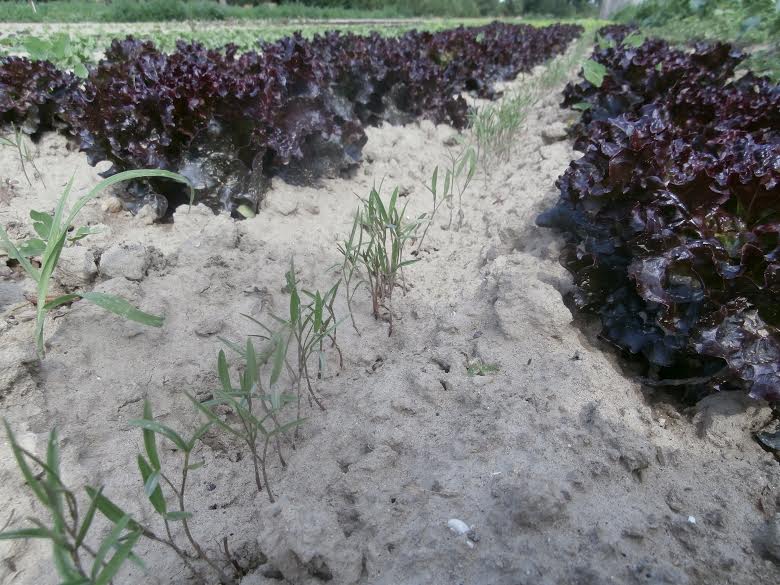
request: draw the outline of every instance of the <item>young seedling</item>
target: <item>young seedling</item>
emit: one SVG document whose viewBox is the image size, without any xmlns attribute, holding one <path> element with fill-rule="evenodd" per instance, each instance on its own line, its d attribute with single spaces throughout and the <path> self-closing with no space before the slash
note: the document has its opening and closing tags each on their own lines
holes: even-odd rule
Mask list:
<svg viewBox="0 0 780 585">
<path fill-rule="evenodd" d="M 417 219 L 406 220 L 406 204 L 401 208 L 398 204 L 398 187 L 394 190 L 387 204 L 383 203 L 379 190 L 372 188 L 368 198 L 363 201 L 357 212 L 356 220 L 359 224 L 360 235 L 358 237 L 359 245 L 340 246 L 351 280 L 356 275 L 366 284 L 370 292 L 372 301 L 372 313 L 375 319 L 381 318 L 381 309 L 385 309 L 388 314 L 389 330 L 387 335 L 392 335 L 393 319 L 391 302 L 394 289 L 401 284 L 397 281 L 402 275 L 402 268 L 418 261 L 414 259 L 404 260 L 405 248 L 414 239 L 421 224 L 425 219 L 425 214 L 420 215 Z M 353 295 L 360 282 L 349 293 Z M 351 238 L 354 245 L 354 234 Z"/>
<path fill-rule="evenodd" d="M 258 355 L 250 339 L 241 353 L 245 362 L 244 372 L 240 374 L 237 387 L 232 383 L 224 351 L 220 351 L 218 359 L 218 372 L 221 388 L 214 390 L 212 399 L 202 402 L 190 394 L 186 395 L 206 417 L 208 421 L 244 442 L 251 453 L 257 490 L 262 492 L 264 484 L 270 500 L 275 501 L 268 479 L 267 467 L 271 442 L 303 422 L 301 418 L 285 423 L 280 422 L 280 414 L 286 404 L 295 400 L 294 396 L 273 392 L 266 392 L 261 382 L 261 369 L 269 360 L 273 360 L 269 386 L 275 385 L 285 364 L 286 348 L 283 338 L 275 338 L 269 351 Z M 226 422 L 216 410 L 220 407 L 228 407 L 238 419 L 237 424 Z M 277 439 L 276 444 L 277 452 L 284 466 L 280 445 Z"/>
<path fill-rule="evenodd" d="M 21 128 L 12 125 L 13 133 L 10 137 L 0 137 L 0 146 L 14 148 L 17 152 L 23 173 L 29 185 L 32 186 L 32 182 L 28 173 L 26 165 L 29 164 L 33 169 L 37 178 L 41 178 L 41 174 L 34 162 L 34 157 L 30 151 Z"/>
<path fill-rule="evenodd" d="M 342 254 L 343 258 L 341 265 L 341 280 L 344 285 L 347 308 L 355 332 L 360 336 L 360 332 L 355 321 L 352 303 L 355 294 L 358 288 L 366 282 L 360 278 L 359 267 L 361 250 L 363 243 L 364 230 L 361 227 L 360 214 L 356 212 L 353 222 L 349 238 L 345 240 L 337 245 L 338 251 Z"/>
<path fill-rule="evenodd" d="M 75 585 L 108 585 L 128 558 L 141 565 L 140 560 L 132 554 L 133 548 L 143 533 L 143 529 L 125 514 L 118 514 L 112 528 L 96 548 L 87 543 L 101 496 L 101 490 L 94 490 L 87 510 L 82 514 L 75 493 L 65 486 L 60 477 L 60 460 L 59 441 L 55 430 L 50 432 L 45 461 L 19 445 L 8 424 L 4 421 L 6 433 L 15 459 L 29 489 L 47 512 L 49 517 L 48 523 L 36 517 L 28 517 L 29 527 L 0 532 L 0 540 L 45 539 L 51 542 L 54 567 L 62 582 Z M 6 526 L 12 522 L 10 517 Z"/>
<path fill-rule="evenodd" d="M 145 454 L 138 454 L 137 462 L 145 494 L 149 500 L 154 510 L 162 519 L 167 537 L 167 544 L 189 567 L 192 561 L 198 561 L 206 564 L 218 575 L 222 583 L 232 583 L 235 577 L 222 565 L 205 552 L 204 548 L 194 537 L 190 529 L 189 520 L 193 514 L 186 509 L 186 492 L 189 473 L 201 467 L 203 462 L 191 462 L 193 451 L 214 422 L 210 420 L 200 426 L 190 438 L 186 439 L 169 427 L 154 420 L 150 403 L 145 400 L 142 418 L 129 421 L 130 425 L 142 428 Z M 157 446 L 157 435 L 173 444 L 177 453 L 183 458 L 179 477 L 176 481 L 164 471 Z M 192 550 L 188 551 L 179 545 L 173 535 L 171 527 L 172 522 L 180 522 L 187 541 Z M 174 510 L 170 507 L 168 494 L 173 494 Z"/>
<path fill-rule="evenodd" d="M 484 376 L 491 373 L 497 373 L 500 369 L 499 365 L 494 363 L 484 363 L 478 360 L 468 365 L 467 366 L 467 374 L 470 376 Z"/>
<path fill-rule="evenodd" d="M 334 304 L 341 282 L 337 282 L 324 294 L 318 290 L 313 292 L 300 288 L 295 274 L 294 260 L 291 260 L 290 269 L 285 274 L 286 290 L 290 295 L 288 319 L 271 314 L 271 317 L 281 326 L 275 331 L 248 315 L 243 315 L 264 329 L 266 333 L 257 336 L 271 341 L 274 348 L 274 364 L 285 364 L 296 388 L 297 416 L 300 420 L 304 380 L 307 388 L 310 406 L 316 403 L 322 410 L 326 409 L 315 392 L 309 367 L 312 357 L 317 356 L 317 380 L 322 378 L 326 364 L 325 347 L 328 339 L 339 354 L 339 364 L 343 366 L 341 352 L 336 341 L 336 333 L 339 322 L 335 319 Z M 290 345 L 294 347 L 296 364 L 294 368 L 287 361 Z M 277 374 L 272 384 L 279 378 Z"/>
<path fill-rule="evenodd" d="M 52 276 L 56 268 L 62 251 L 66 244 L 82 238 L 92 233 L 88 227 L 81 227 L 72 231 L 74 220 L 86 203 L 93 199 L 106 188 L 119 182 L 138 178 L 161 177 L 181 182 L 190 186 L 192 202 L 194 191 L 186 178 L 178 174 L 162 170 L 136 170 L 118 173 L 102 181 L 85 195 L 78 199 L 69 214 L 65 216 L 65 208 L 73 183 L 73 177 L 68 183 L 52 216 L 35 210 L 30 212 L 34 229 L 39 237 L 28 240 L 17 246 L 12 242 L 4 229 L 0 228 L 0 243 L 10 258 L 17 261 L 37 286 L 35 338 L 39 357 L 44 358 L 44 323 L 48 312 L 61 305 L 81 299 L 94 303 L 104 309 L 131 320 L 150 326 L 161 327 L 164 318 L 140 311 L 123 298 L 106 293 L 81 291 L 50 298 L 49 292 Z M 40 266 L 34 265 L 30 258 L 40 256 Z"/>
<path fill-rule="evenodd" d="M 138 455 L 138 464 L 145 492 L 155 511 L 163 520 L 166 536 L 160 536 L 133 518 L 103 494 L 103 488 L 84 487 L 90 503 L 82 516 L 76 494 L 61 481 L 59 446 L 56 430 L 50 433 L 45 461 L 22 447 L 17 441 L 8 424 L 4 422 L 11 449 L 28 487 L 48 513 L 50 520 L 48 524 L 35 517 L 28 518 L 30 527 L 12 530 L 6 529 L 13 519 L 9 518 L 0 534 L 0 540 L 46 539 L 52 541 L 54 566 L 64 585 L 108 585 L 128 559 L 145 570 L 145 565 L 132 551 L 140 537 L 168 546 L 195 574 L 203 573 L 194 565 L 211 568 L 223 585 L 236 585 L 240 576 L 235 563 L 230 556 L 225 538 L 223 542 L 225 557 L 221 562 L 208 554 L 192 535 L 188 522 L 192 515 L 185 507 L 185 493 L 189 473 L 201 466 L 203 462 L 191 463 L 191 454 L 212 423 L 203 424 L 187 441 L 172 429 L 155 421 L 148 401 L 144 406 L 143 419 L 132 420 L 130 424 L 142 428 L 146 455 Z M 156 441 L 157 434 L 170 441 L 184 458 L 180 478 L 176 484 L 164 473 Z M 93 527 L 97 511 L 111 523 L 110 531 L 95 549 L 90 543 L 95 539 Z M 181 522 L 191 551 L 177 544 L 171 528 L 172 522 Z M 163 483 L 174 496 L 176 509 L 171 509 L 163 490 Z"/>
<path fill-rule="evenodd" d="M 519 87 L 498 101 L 475 109 L 471 118 L 471 128 L 476 144 L 477 158 L 481 165 L 488 173 L 496 161 L 504 162 L 508 161 L 519 134 L 524 125 L 530 110 L 541 98 L 563 82 L 567 77 L 584 59 L 584 54 L 591 41 L 590 35 L 584 35 L 566 53 L 551 60 L 541 74 L 533 78 L 533 83 L 522 82 Z"/>
<path fill-rule="evenodd" d="M 435 167 L 431 180 L 431 184 L 425 186 L 433 198 L 433 205 L 431 213 L 426 217 L 426 226 L 418 243 L 417 254 L 422 250 L 422 245 L 429 229 L 441 205 L 446 203 L 450 211 L 447 229 L 451 229 L 456 197 L 458 208 L 458 230 L 462 227 L 464 216 L 462 204 L 464 194 L 468 188 L 476 172 L 477 152 L 473 147 L 469 146 L 456 153 L 449 151 L 449 163 L 445 170 L 444 182 L 442 192 L 438 191 L 439 166 Z"/>
</svg>

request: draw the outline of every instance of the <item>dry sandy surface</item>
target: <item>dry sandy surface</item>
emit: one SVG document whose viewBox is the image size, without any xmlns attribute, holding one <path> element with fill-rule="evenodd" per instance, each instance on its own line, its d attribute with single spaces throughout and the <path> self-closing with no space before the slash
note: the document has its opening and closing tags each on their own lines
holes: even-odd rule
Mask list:
<svg viewBox="0 0 780 585">
<path fill-rule="evenodd" d="M 247 453 L 221 433 L 213 432 L 196 454 L 206 465 L 191 474 L 189 505 L 194 533 L 213 551 L 224 536 L 249 570 L 241 585 L 308 584 L 446 585 L 647 584 L 777 584 L 780 580 L 777 509 L 780 472 L 777 460 L 755 443 L 750 434 L 772 418 L 769 406 L 729 394 L 716 395 L 685 411 L 647 394 L 585 328 L 576 325 L 563 300 L 571 279 L 558 263 L 559 237 L 534 226 L 535 215 L 556 201 L 554 181 L 575 155 L 562 130 L 571 119 L 552 95 L 537 105 L 510 161 L 477 178 L 464 200 L 465 226 L 459 231 L 442 229 L 445 217 L 436 218 L 418 263 L 406 269 L 407 292 L 395 291 L 395 332 L 371 317 L 367 292 L 358 293 L 354 310 L 361 337 L 345 323 L 337 332 L 345 363 L 341 370 L 331 351 L 325 378 L 315 384 L 328 411 L 308 407 L 295 450 L 285 443 L 286 469 L 275 458 L 269 472 L 277 503 L 257 491 Z M 436 164 L 444 163 L 453 130 L 425 124 L 369 129 L 364 163 L 353 178 L 324 180 L 318 187 L 296 188 L 275 180 L 260 214 L 241 222 L 199 207 L 177 210 L 173 223 L 149 225 L 102 198 L 87 207 L 82 218 L 103 228 L 71 251 L 59 280 L 123 294 L 146 310 L 166 314 L 165 327 L 154 330 L 121 320 L 81 301 L 58 311 L 47 327 L 48 355 L 38 362 L 32 342 L 32 309 L 22 296 L 29 287 L 16 271 L 0 265 L 0 408 L 24 445 L 41 453 L 51 426 L 63 436 L 63 478 L 74 488 L 98 484 L 128 511 L 160 529 L 143 492 L 134 458 L 143 448 L 140 432 L 128 425 L 149 398 L 160 421 L 182 430 L 194 429 L 198 418 L 184 391 L 205 397 L 216 384 L 217 335 L 237 340 L 259 329 L 239 313 L 268 321 L 268 311 L 285 312 L 283 276 L 293 254 L 301 282 L 324 289 L 338 277 L 326 269 L 339 261 L 336 243 L 347 235 L 357 200 L 377 181 L 400 186 L 413 216 L 430 208 L 424 185 Z M 10 148 L 0 153 L 0 220 L 17 238 L 25 234 L 28 209 L 52 209 L 61 187 L 75 171 L 77 194 L 98 180 L 96 171 L 59 136 L 48 135 L 35 148 L 47 187 L 25 184 Z M 37 543 L 1 543 L 0 583 L 18 585 L 55 585 L 48 546 Z M 151 570 L 145 575 L 131 565 L 117 583 L 182 584 L 201 583 L 165 548 L 143 544 L 136 548 Z M 0 521 L 37 514 L 3 437 L 0 441 Z M 496 372 L 470 377 L 466 367 L 479 361 L 499 366 Z M 449 519 L 463 520 L 473 531 L 463 536 L 447 528 Z M 164 449 L 164 464 L 176 468 L 176 452 Z M 335 307 L 344 316 L 342 297 Z"/>
</svg>

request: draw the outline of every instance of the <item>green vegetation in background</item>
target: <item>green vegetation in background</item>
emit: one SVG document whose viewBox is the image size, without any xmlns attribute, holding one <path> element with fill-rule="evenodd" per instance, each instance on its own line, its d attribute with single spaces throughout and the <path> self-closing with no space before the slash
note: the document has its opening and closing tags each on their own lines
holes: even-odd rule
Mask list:
<svg viewBox="0 0 780 585">
<path fill-rule="evenodd" d="M 297 19 L 392 18 L 425 16 L 450 17 L 509 16 L 523 14 L 539 14 L 570 17 L 577 15 L 591 15 L 596 9 L 586 0 L 357 0 L 306 0 L 273 4 L 256 0 L 221 3 L 217 0 L 66 0 L 35 1 L 36 12 L 28 0 L 1 0 L 0 5 L 0 22 L 142 22 L 245 19 Z"/>
<path fill-rule="evenodd" d="M 744 66 L 762 75 L 767 75 L 780 82 L 780 0 L 646 0 L 642 4 L 626 8 L 616 16 L 616 20 L 638 24 L 647 35 L 664 38 L 672 42 L 688 42 L 696 40 L 724 40 L 746 48 L 752 53 Z"/>
<path fill-rule="evenodd" d="M 132 34 L 138 38 L 149 39 L 164 52 L 174 51 L 177 41 L 199 42 L 208 48 L 220 48 L 231 42 L 244 51 L 257 48 L 258 41 L 273 41 L 298 31 L 307 37 L 330 30 L 348 31 L 357 34 L 367 34 L 374 31 L 386 36 L 398 35 L 412 29 L 435 31 L 454 27 L 466 22 L 470 25 L 487 24 L 492 19 L 464 19 L 427 20 L 400 25 L 354 24 L 337 25 L 324 23 L 314 24 L 243 23 L 231 25 L 224 23 L 195 23 L 102 25 L 90 28 L 67 24 L 33 25 L 37 30 L 24 26 L 11 33 L 0 33 L 0 54 L 20 54 L 49 60 L 63 68 L 83 73 L 78 64 L 96 63 L 112 40 Z M 536 19 L 529 21 L 522 21 L 537 26 L 545 26 L 559 21 L 551 19 Z M 603 21 L 586 19 L 576 21 L 590 28 L 601 26 Z"/>
</svg>

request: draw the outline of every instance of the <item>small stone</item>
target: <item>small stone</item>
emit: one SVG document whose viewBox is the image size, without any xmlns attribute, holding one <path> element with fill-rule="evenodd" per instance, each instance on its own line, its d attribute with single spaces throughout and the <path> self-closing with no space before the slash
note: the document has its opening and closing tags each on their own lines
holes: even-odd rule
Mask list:
<svg viewBox="0 0 780 585">
<path fill-rule="evenodd" d="M 772 410 L 767 403 L 753 399 L 743 392 L 739 391 L 729 391 L 716 393 L 705 398 L 696 405 L 696 412 L 693 421 L 697 428 L 697 432 L 700 437 L 705 438 L 718 447 L 732 447 L 745 448 L 753 443 L 752 434 L 765 426 L 773 418 Z"/>
<path fill-rule="evenodd" d="M 65 288 L 70 289 L 80 288 L 90 283 L 94 278 L 97 273 L 97 266 L 95 262 L 93 253 L 86 248 L 81 246 L 72 246 L 63 248 L 54 276 L 55 281 Z"/>
<path fill-rule="evenodd" d="M 148 204 L 141 207 L 141 208 L 136 215 L 136 220 L 144 225 L 151 225 L 160 217 L 157 210 L 154 205 Z"/>
<path fill-rule="evenodd" d="M 140 281 L 145 277 L 150 263 L 150 254 L 145 246 L 137 242 L 131 243 L 114 244 L 104 251 L 100 260 L 100 274 L 107 278 L 123 277 L 129 280 Z"/>
<path fill-rule="evenodd" d="M 103 201 L 102 206 L 103 211 L 109 213 L 117 213 L 121 212 L 125 208 L 121 199 L 115 196 L 106 197 Z"/>
<path fill-rule="evenodd" d="M 666 495 L 665 500 L 668 506 L 671 510 L 675 512 L 679 512 L 683 509 L 685 505 L 682 498 L 679 493 L 674 487 L 668 491 Z"/>
<path fill-rule="evenodd" d="M 555 122 L 542 129 L 541 134 L 542 139 L 545 144 L 550 144 L 564 140 L 567 138 L 567 133 L 565 124 L 562 122 Z"/>
<path fill-rule="evenodd" d="M 196 325 L 194 331 L 196 335 L 203 337 L 210 336 L 219 333 L 222 329 L 224 324 L 221 320 L 215 317 L 206 317 Z"/>
</svg>

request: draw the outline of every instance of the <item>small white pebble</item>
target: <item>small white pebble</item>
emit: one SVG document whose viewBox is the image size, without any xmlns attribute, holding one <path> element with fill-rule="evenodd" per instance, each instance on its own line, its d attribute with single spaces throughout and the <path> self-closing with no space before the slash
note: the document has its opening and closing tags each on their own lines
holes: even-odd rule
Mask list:
<svg viewBox="0 0 780 585">
<path fill-rule="evenodd" d="M 688 516 L 688 522 L 692 524 L 696 524 L 696 518 L 693 516 Z"/>
<path fill-rule="evenodd" d="M 448 521 L 448 527 L 454 532 L 458 534 L 465 534 L 469 532 L 470 528 L 466 523 L 459 519 L 453 518 Z"/>
</svg>

